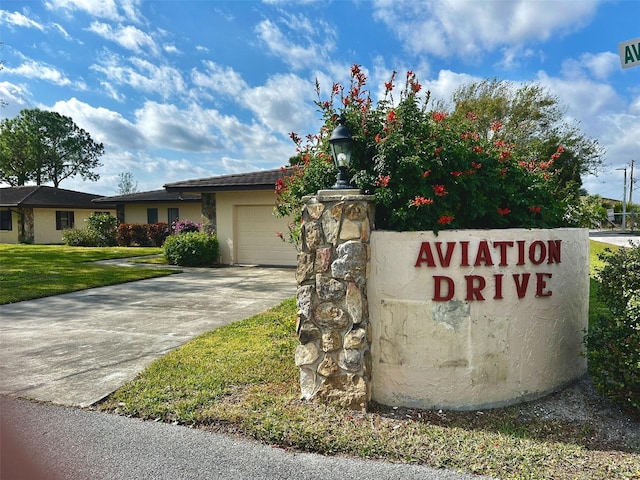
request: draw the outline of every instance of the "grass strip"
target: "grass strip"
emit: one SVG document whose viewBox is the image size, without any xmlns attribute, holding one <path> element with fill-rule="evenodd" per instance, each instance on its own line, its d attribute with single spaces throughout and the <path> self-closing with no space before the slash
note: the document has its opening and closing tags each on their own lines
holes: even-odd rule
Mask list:
<svg viewBox="0 0 640 480">
<path fill-rule="evenodd" d="M 0 248 L 0 304 L 5 304 L 102 286 L 117 284 L 176 273 L 176 270 L 152 268 L 135 268 L 107 265 L 99 265 L 91 263 L 95 261 L 158 254 L 163 251 L 159 248 L 97 247 L 71 247 L 56 245 L 12 245 L 2 244 Z"/>
</svg>

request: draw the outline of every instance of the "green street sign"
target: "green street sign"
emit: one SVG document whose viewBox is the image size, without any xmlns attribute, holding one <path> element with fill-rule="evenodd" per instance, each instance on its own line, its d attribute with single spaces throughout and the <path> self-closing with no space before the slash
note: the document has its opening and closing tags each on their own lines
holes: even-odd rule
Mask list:
<svg viewBox="0 0 640 480">
<path fill-rule="evenodd" d="M 619 54 L 622 68 L 625 69 L 630 68 L 636 66 L 640 66 L 640 37 L 635 39 L 620 43 L 618 45 Z"/>
</svg>

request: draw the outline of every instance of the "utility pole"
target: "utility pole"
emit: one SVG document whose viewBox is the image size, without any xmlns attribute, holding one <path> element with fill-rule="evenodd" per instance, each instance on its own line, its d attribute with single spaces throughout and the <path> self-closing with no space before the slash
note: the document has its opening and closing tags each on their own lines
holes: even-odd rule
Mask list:
<svg viewBox="0 0 640 480">
<path fill-rule="evenodd" d="M 631 230 L 633 231 L 635 227 L 635 220 L 636 208 L 633 207 L 632 202 L 632 194 L 634 183 L 633 172 L 634 174 L 634 161 L 632 158 L 630 168 L 630 177 L 629 194 L 629 198 L 628 203 L 631 209 Z"/>
<path fill-rule="evenodd" d="M 635 162 L 632 158 L 630 168 L 630 180 L 629 193 L 629 197 L 628 204 L 631 205 L 632 203 L 632 195 L 634 183 L 633 172 L 634 174 L 634 162 Z"/>
<path fill-rule="evenodd" d="M 615 170 L 623 170 L 624 172 L 623 194 L 622 201 L 622 233 L 626 233 L 626 209 L 627 201 L 626 203 L 627 197 L 626 199 L 627 172 L 627 168 L 625 167 L 623 168 L 618 168 Z"/>
</svg>

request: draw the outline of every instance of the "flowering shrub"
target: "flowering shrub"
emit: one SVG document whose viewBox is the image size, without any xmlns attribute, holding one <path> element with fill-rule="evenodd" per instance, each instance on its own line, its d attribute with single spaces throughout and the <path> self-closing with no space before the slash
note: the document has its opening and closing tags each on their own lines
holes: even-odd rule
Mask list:
<svg viewBox="0 0 640 480">
<path fill-rule="evenodd" d="M 180 234 L 192 232 L 200 232 L 202 224 L 200 223 L 196 223 L 190 220 L 177 220 L 172 223 L 172 232 L 175 234 Z"/>
<path fill-rule="evenodd" d="M 563 192 L 555 162 L 565 151 L 560 144 L 546 158 L 539 158 L 525 149 L 509 143 L 503 133 L 503 124 L 495 120 L 488 129 L 482 127 L 475 113 L 453 114 L 442 109 L 428 109 L 429 93 L 424 93 L 413 71 L 407 72 L 401 91 L 397 90 L 395 72 L 385 85 L 383 98 L 374 106 L 366 86 L 366 76 L 357 64 L 352 69 L 349 88 L 334 84 L 328 99 L 323 100 L 316 83 L 317 104 L 324 123 L 319 133 L 302 138 L 292 132 L 291 137 L 298 147 L 297 161 L 292 174 L 281 180 L 276 186 L 278 214 L 293 216 L 297 226 L 302 197 L 334 184 L 336 170 L 330 155 L 328 139 L 341 112 L 345 117 L 355 143 L 351 172 L 353 185 L 375 198 L 378 228 L 400 231 L 481 228 L 541 227 L 548 228 L 568 225 L 568 201 Z"/>
<path fill-rule="evenodd" d="M 162 246 L 165 240 L 170 234 L 169 225 L 163 222 L 151 224 L 131 224 L 123 223 L 118 226 L 116 234 L 117 245 L 122 246 L 154 246 L 158 247 Z"/>
</svg>

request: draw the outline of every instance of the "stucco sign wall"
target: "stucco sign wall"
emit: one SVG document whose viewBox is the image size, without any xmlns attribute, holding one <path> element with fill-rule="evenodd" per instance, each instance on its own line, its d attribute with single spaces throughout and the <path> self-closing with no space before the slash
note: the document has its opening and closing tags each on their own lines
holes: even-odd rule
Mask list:
<svg viewBox="0 0 640 480">
<path fill-rule="evenodd" d="M 441 231 L 437 236 L 429 232 L 373 232 L 371 236 L 371 255 L 368 294 L 371 325 L 372 399 L 383 404 L 424 408 L 443 408 L 466 409 L 504 405 L 539 396 L 560 387 L 585 373 L 587 361 L 581 356 L 584 331 L 587 327 L 589 286 L 588 233 L 583 229 L 563 229 L 543 230 L 509 229 L 490 230 Z"/>
</svg>

